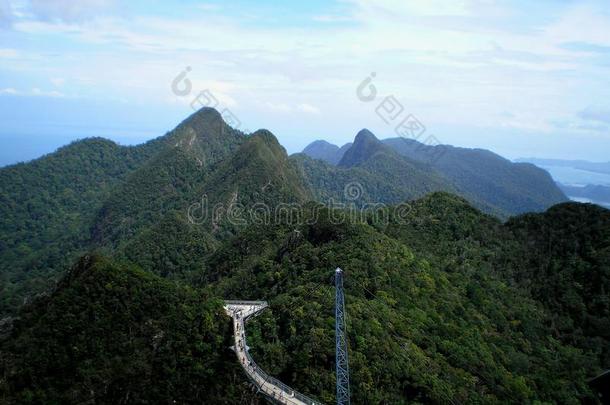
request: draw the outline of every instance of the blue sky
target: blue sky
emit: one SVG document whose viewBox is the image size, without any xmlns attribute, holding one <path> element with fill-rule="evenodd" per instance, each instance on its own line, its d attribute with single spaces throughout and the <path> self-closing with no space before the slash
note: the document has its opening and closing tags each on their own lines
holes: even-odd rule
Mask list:
<svg viewBox="0 0 610 405">
<path fill-rule="evenodd" d="M 31 158 L 78 137 L 103 136 L 130 145 L 164 134 L 192 112 L 191 103 L 203 90 L 214 96 L 220 109 L 227 109 L 241 122 L 241 129 L 269 128 L 290 152 L 296 152 L 317 138 L 341 144 L 350 141 L 358 130 L 367 126 L 381 138 L 394 136 L 395 122 L 386 123 L 375 111 L 385 97 L 392 96 L 401 104 L 404 115 L 412 114 L 441 142 L 460 146 L 488 148 L 510 158 L 529 156 L 607 161 L 610 149 L 610 4 L 606 1 L 377 0 L 299 1 L 236 1 L 0 0 L 0 138 L 4 146 L 0 152 L 0 164 Z M 377 99 L 365 103 L 356 96 L 356 88 L 373 72 Z M 171 82 L 187 67 L 191 90 L 187 95 L 174 94 Z"/>
</svg>

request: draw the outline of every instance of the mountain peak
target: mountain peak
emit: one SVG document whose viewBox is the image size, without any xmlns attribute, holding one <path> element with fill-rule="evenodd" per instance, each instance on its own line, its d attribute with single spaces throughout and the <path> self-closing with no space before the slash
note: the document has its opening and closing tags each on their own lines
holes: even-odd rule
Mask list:
<svg viewBox="0 0 610 405">
<path fill-rule="evenodd" d="M 222 116 L 219 111 L 212 107 L 202 107 L 189 116 L 190 117 L 186 119 L 198 118 L 207 119 L 222 119 Z"/>
<path fill-rule="evenodd" d="M 228 125 L 224 120 L 222 116 L 216 109 L 208 107 L 203 107 L 192 114 L 184 120 L 172 131 L 163 138 L 167 145 L 171 147 L 180 149 L 197 160 L 199 166 L 206 166 L 222 158 L 228 152 L 232 151 L 243 141 L 244 137 L 242 133 Z"/>
<path fill-rule="evenodd" d="M 377 137 L 369 130 L 365 128 L 362 128 L 357 134 L 354 141 L 354 144 L 365 141 L 379 141 Z"/>
<path fill-rule="evenodd" d="M 329 147 L 334 149 L 334 148 L 338 149 L 339 147 L 336 145 L 330 143 L 325 140 L 315 140 L 306 147 L 306 149 L 310 147 Z"/>
<path fill-rule="evenodd" d="M 340 166 L 349 167 L 357 165 L 367 160 L 376 153 L 381 150 L 386 149 L 382 142 L 370 131 L 367 129 L 361 129 L 355 137 L 353 144 L 344 154 L 338 165 Z"/>
</svg>

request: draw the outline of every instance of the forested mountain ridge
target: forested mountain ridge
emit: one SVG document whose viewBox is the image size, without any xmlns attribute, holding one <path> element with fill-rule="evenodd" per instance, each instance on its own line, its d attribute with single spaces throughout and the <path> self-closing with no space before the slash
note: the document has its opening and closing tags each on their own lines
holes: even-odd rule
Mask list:
<svg viewBox="0 0 610 405">
<path fill-rule="evenodd" d="M 339 148 L 339 147 L 328 142 L 323 140 L 319 140 L 311 143 L 301 152 L 313 158 L 322 160 L 333 165 L 337 165 L 343 156 L 346 150 L 351 147 L 352 143 L 348 143 Z"/>
<path fill-rule="evenodd" d="M 51 287 L 65 269 L 78 255 L 91 248 L 104 246 L 114 248 L 145 225 L 149 225 L 174 209 L 182 210 L 196 199 L 184 193 L 205 179 L 205 174 L 239 146 L 246 138 L 244 134 L 229 127 L 214 109 L 204 108 L 188 117 L 174 130 L 161 137 L 141 145 L 126 147 L 101 138 L 93 138 L 75 142 L 37 160 L 0 169 L 0 214 L 0 313 L 11 313 L 26 299 Z M 176 204 L 175 198 L 184 205 Z"/>
<path fill-rule="evenodd" d="M 483 205 L 450 182 L 433 164 L 404 156 L 363 130 L 337 166 L 301 154 L 290 156 L 267 129 L 247 135 L 228 127 L 216 110 L 202 109 L 161 138 L 137 147 L 122 147 L 100 139 L 84 140 L 36 161 L 0 170 L 3 216 L 1 253 L 3 315 L 14 315 L 0 321 L 0 403 L 155 403 L 164 402 L 257 403 L 230 351 L 230 323 L 219 308 L 223 299 L 267 299 L 271 307 L 249 327 L 249 346 L 264 369 L 305 394 L 328 403 L 334 402 L 332 270 L 339 265 L 345 270 L 349 341 L 354 403 L 576 403 L 596 400 L 586 381 L 608 365 L 610 306 L 609 299 L 610 211 L 584 204 L 559 204 L 542 213 L 514 217 L 506 223 L 474 207 Z M 261 207 L 270 210 L 289 207 L 295 214 L 254 220 L 247 214 Z M 354 214 L 352 208 L 385 201 Z M 331 200 L 349 203 L 344 209 L 327 204 Z"/>
<path fill-rule="evenodd" d="M 11 332 L 11 338 L 2 342 L 0 352 L 0 404 L 57 403 L 73 404 L 86 402 L 108 404 L 133 403 L 258 403 L 244 382 L 232 386 L 218 382 L 234 381 L 241 376 L 241 371 L 227 348 L 230 344 L 229 324 L 224 317 L 222 301 L 202 291 L 176 285 L 136 268 L 116 264 L 99 256 L 84 256 L 68 273 L 49 297 L 43 297 L 23 308 Z"/>
<path fill-rule="evenodd" d="M 455 192 L 454 188 L 428 165 L 402 157 L 379 141 L 371 132 L 365 129 L 358 133 L 352 145 L 347 149 L 338 165 L 334 166 L 321 160 L 313 159 L 302 154 L 292 155 L 290 159 L 297 168 L 318 201 L 326 202 L 330 200 L 359 205 L 376 204 L 395 204 L 421 197 L 430 192 L 439 191 Z M 346 187 L 352 187 L 355 194 L 346 193 Z"/>
<path fill-rule="evenodd" d="M 473 196 L 503 211 L 514 215 L 527 212 L 538 212 L 543 211 L 553 205 L 567 201 L 567 198 L 555 183 L 549 173 L 531 164 L 525 163 L 514 163 L 492 152 L 486 150 L 461 148 L 445 145 L 432 146 L 419 144 L 415 141 L 402 138 L 393 138 L 382 141 L 401 154 L 417 160 L 426 161 L 428 156 L 441 156 L 433 162 L 433 166 L 453 183 L 466 197 Z M 441 153 L 431 151 L 439 148 L 443 148 Z"/>
<path fill-rule="evenodd" d="M 361 165 L 370 159 L 374 158 L 376 154 L 382 154 L 391 155 L 391 152 L 376 138 L 374 134 L 367 129 L 363 129 L 357 133 L 353 143 L 345 152 L 337 165 L 341 167 L 351 167 Z"/>
<path fill-rule="evenodd" d="M 135 147 L 124 147 L 102 138 L 91 138 L 75 142 L 37 160 L 27 163 L 22 163 L 0 169 L 0 270 L 0 313 L 21 304 L 24 296 L 33 291 L 39 292 L 49 286 L 49 281 L 75 258 L 74 253 L 83 248 L 88 238 L 88 230 L 94 220 L 95 213 L 103 200 L 111 195 L 114 188 L 145 161 L 159 151 L 162 145 L 157 140 Z M 22 277 L 27 268 L 27 276 Z"/>
<path fill-rule="evenodd" d="M 181 277 L 179 267 L 187 274 L 200 256 L 196 255 L 187 263 L 174 254 L 175 262 L 159 261 L 159 257 L 172 250 L 183 252 L 177 241 L 185 239 L 178 232 L 183 227 L 192 230 L 189 234 L 202 243 L 189 252 L 203 254 L 214 247 L 217 239 L 229 238 L 236 230 L 230 219 L 233 207 L 246 208 L 258 203 L 265 204 L 272 208 L 279 203 L 300 202 L 311 199 L 312 194 L 289 160 L 285 151 L 269 131 L 260 130 L 249 136 L 228 126 L 215 109 L 203 108 L 190 116 L 167 134 L 145 144 L 133 147 L 124 147 L 99 138 L 77 142 L 35 161 L 0 169 L 0 181 L 4 190 L 0 202 L 2 213 L 0 255 L 2 259 L 0 314 L 12 313 L 25 299 L 49 289 L 77 256 L 91 249 L 98 249 L 106 254 L 139 258 L 143 263 L 154 264 L 154 272 Z M 194 204 L 200 203 L 206 198 L 207 209 L 219 208 L 215 219 L 209 211 L 204 226 L 194 228 L 187 217 L 187 210 Z M 147 250 L 148 242 L 143 239 L 142 234 L 160 237 L 159 245 L 167 247 L 163 253 L 150 251 L 145 258 L 139 248 Z"/>
<path fill-rule="evenodd" d="M 345 269 L 352 398 L 354 403 L 469 402 L 486 403 L 577 403 L 595 400 L 585 381 L 602 369 L 608 340 L 599 330 L 596 337 L 575 327 L 571 335 L 557 334 L 557 317 L 577 321 L 579 315 L 556 308 L 519 283 L 532 268 L 526 254 L 531 238 L 546 239 L 536 226 L 521 228 L 502 222 L 471 207 L 465 200 L 445 193 L 435 193 L 413 202 L 407 217 L 388 207 L 388 214 L 355 219 L 346 211 L 329 209 L 311 203 L 302 207 L 302 223 L 277 222 L 249 225 L 202 257 L 197 276 L 175 285 L 130 265 L 96 257 L 85 257 L 49 297 L 40 298 L 25 308 L 0 342 L 0 399 L 10 402 L 85 402 L 111 403 L 176 400 L 180 402 L 239 403 L 255 400 L 228 347 L 230 320 L 220 314 L 220 299 L 266 299 L 271 307 L 249 325 L 249 346 L 261 367 L 297 389 L 328 404 L 334 402 L 334 341 L 332 269 L 340 264 Z M 607 211 L 596 211 L 575 203 L 558 206 L 558 213 L 576 218 L 586 212 L 591 223 L 576 238 L 582 246 L 604 247 Z M 608 304 L 599 288 L 589 296 L 596 306 L 582 309 L 587 316 L 597 314 L 598 322 L 608 322 Z M 560 221 L 552 212 L 527 216 L 532 223 L 544 222 L 556 232 L 569 232 L 572 220 Z M 563 284 L 550 284 L 555 298 L 578 282 L 579 273 L 562 273 Z M 609 277 L 601 262 L 592 262 L 587 271 L 600 285 L 607 285 Z M 560 253 L 571 261 L 589 259 Z"/>
<path fill-rule="evenodd" d="M 504 271 L 516 284 L 525 289 L 553 313 L 552 325 L 554 335 L 563 340 L 598 353 L 600 367 L 608 367 L 610 363 L 610 211 L 593 204 L 564 203 L 555 206 L 540 215 L 526 214 L 512 218 L 505 225 L 521 245 L 522 255 L 506 260 Z"/>
<path fill-rule="evenodd" d="M 104 203 L 96 218 L 92 236 L 95 243 L 114 247 L 133 236 L 140 230 L 155 223 L 171 210 L 180 210 L 198 198 L 197 194 L 203 186 L 211 172 L 235 151 L 246 138 L 243 134 L 229 127 L 216 110 L 206 108 L 192 115 L 180 124 L 177 128 L 161 138 L 166 146 L 159 153 L 136 170 L 126 179 Z"/>
<path fill-rule="evenodd" d="M 567 198 L 554 182 L 548 173 L 530 164 L 513 163 L 489 151 L 478 149 L 459 148 L 446 145 L 429 146 L 406 138 L 392 138 L 377 142 L 372 142 L 375 137 L 369 130 L 363 130 L 366 139 L 356 151 L 353 146 L 342 154 L 342 160 L 336 165 L 342 167 L 351 167 L 356 163 L 361 163 L 382 150 L 387 154 L 389 148 L 412 163 L 420 164 L 428 173 L 433 173 L 452 187 L 449 191 L 453 191 L 466 198 L 478 208 L 505 219 L 512 215 L 528 212 L 539 212 L 555 204 L 566 201 Z M 315 159 L 320 159 L 332 164 L 331 160 L 327 159 L 314 148 L 306 147 L 303 153 Z M 391 196 L 382 196 L 377 202 L 395 203 Z M 329 144 L 325 149 L 339 148 Z M 394 189 L 399 188 L 399 184 L 392 184 Z M 408 170 L 400 175 L 411 174 Z M 386 149 L 381 148 L 381 144 L 385 145 Z"/>
</svg>

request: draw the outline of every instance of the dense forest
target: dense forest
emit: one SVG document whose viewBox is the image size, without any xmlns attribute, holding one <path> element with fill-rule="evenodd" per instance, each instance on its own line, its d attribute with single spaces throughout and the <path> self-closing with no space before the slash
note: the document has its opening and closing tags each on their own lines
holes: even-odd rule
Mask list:
<svg viewBox="0 0 610 405">
<path fill-rule="evenodd" d="M 566 201 L 566 197 L 547 172 L 531 164 L 525 163 L 514 163 L 487 150 L 459 148 L 448 145 L 426 145 L 413 139 L 401 138 L 391 138 L 380 141 L 369 131 L 363 130 L 356 137 L 353 144 L 349 143 L 340 148 L 323 141 L 315 141 L 303 150 L 303 154 L 316 161 L 306 163 L 306 174 L 325 191 L 330 187 L 323 182 L 329 177 L 328 172 L 335 176 L 354 176 L 353 169 L 359 167 L 359 177 L 364 173 L 367 188 L 378 190 L 383 187 L 383 192 L 377 193 L 373 201 L 395 203 L 420 196 L 420 192 L 414 185 L 420 184 L 438 191 L 451 191 L 465 198 L 481 210 L 504 219 L 517 214 L 542 211 L 554 204 Z M 374 158 L 380 153 L 384 155 L 382 159 Z M 406 181 L 408 185 L 400 184 Z"/>
<path fill-rule="evenodd" d="M 370 215 L 360 220 L 310 203 L 303 210 L 304 224 L 279 223 L 249 226 L 207 254 L 192 255 L 180 239 L 160 250 L 181 256 L 160 258 L 183 263 L 190 273 L 169 282 L 151 272 L 158 264 L 135 257 L 140 266 L 127 259 L 108 259 L 85 255 L 50 294 L 24 307 L 11 327 L 6 324 L 1 348 L 2 396 L 6 401 L 79 403 L 94 400 L 101 403 L 178 401 L 189 403 L 204 397 L 215 403 L 243 403 L 250 394 L 230 352 L 230 323 L 221 310 L 221 299 L 266 299 L 271 307 L 249 326 L 252 354 L 266 370 L 298 389 L 329 404 L 334 400 L 334 338 L 332 277 L 334 265 L 345 268 L 352 388 L 354 403 L 461 402 L 534 402 L 575 403 L 594 396 L 585 382 L 607 365 L 608 329 L 598 330 L 610 321 L 606 289 L 609 281 L 607 263 L 563 248 L 552 260 L 572 263 L 572 268 L 557 276 L 563 283 L 540 283 L 536 269 L 553 269 L 548 263 L 532 266 L 531 259 L 548 260 L 542 252 L 527 254 L 532 239 L 546 238 L 539 228 L 543 223 L 549 234 L 560 235 L 584 209 L 592 223 L 574 237 L 592 254 L 607 254 L 610 240 L 608 236 L 608 211 L 577 204 L 565 204 L 545 213 L 518 218 L 505 225 L 471 207 L 463 200 L 442 192 L 414 202 L 408 217 Z M 592 281 L 581 290 L 582 276 L 575 270 L 586 267 Z M 591 303 L 573 312 L 575 302 Z M 556 302 L 568 299 L 561 307 Z"/>
<path fill-rule="evenodd" d="M 260 403 L 261 398 L 252 392 L 231 351 L 230 321 L 221 308 L 223 299 L 264 299 L 270 307 L 248 326 L 249 344 L 254 358 L 271 374 L 302 392 L 327 404 L 334 401 L 334 327 L 332 274 L 336 267 L 344 268 L 353 403 L 576 403 L 597 401 L 586 381 L 610 365 L 610 211 L 591 204 L 563 203 L 539 213 L 524 214 L 503 221 L 490 200 L 474 199 L 429 163 L 407 158 L 363 130 L 335 166 L 301 154 L 290 157 L 268 130 L 247 135 L 230 128 L 215 110 L 203 109 L 163 137 L 136 147 L 122 147 L 100 139 L 81 140 L 37 161 L 1 169 L 0 310 L 0 403 Z M 329 207 L 325 202 L 330 198 L 351 203 L 348 207 Z M 251 216 L 262 207 L 285 215 Z M 357 198 L 345 192 L 347 183 L 359 185 Z"/>
</svg>

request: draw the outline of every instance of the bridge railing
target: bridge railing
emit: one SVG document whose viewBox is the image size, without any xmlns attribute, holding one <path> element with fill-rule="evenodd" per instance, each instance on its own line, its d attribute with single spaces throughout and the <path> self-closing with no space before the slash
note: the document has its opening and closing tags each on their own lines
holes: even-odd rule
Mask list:
<svg viewBox="0 0 610 405">
<path fill-rule="evenodd" d="M 273 377 L 267 374 L 264 370 L 260 369 L 247 350 L 243 350 L 247 361 L 246 369 L 251 371 L 255 378 L 248 372 L 246 373 L 256 386 L 266 395 L 279 402 L 280 398 L 275 398 L 263 389 L 264 385 L 268 384 L 278 388 L 284 393 L 282 400 L 287 403 L 299 403 L 292 400 L 295 399 L 302 403 L 310 405 L 320 405 L 322 404 L 300 393 Z M 245 328 L 245 321 L 251 316 L 260 313 L 260 311 L 268 306 L 267 301 L 225 300 L 225 306 L 227 307 L 244 305 L 260 307 L 241 314 L 244 323 L 242 324 Z M 244 330 L 241 335 L 243 340 L 244 347 L 247 347 L 245 332 Z M 255 376 L 263 380 L 262 385 Z"/>
<path fill-rule="evenodd" d="M 321 403 L 300 393 L 268 374 L 258 366 L 251 356 L 248 350 L 244 350 L 245 355 L 248 362 L 247 368 L 252 369 L 252 373 L 265 380 L 262 385 L 248 374 L 260 390 L 264 392 L 262 388 L 264 385 L 269 384 L 277 387 L 283 391 L 284 395 L 283 399 L 289 401 L 293 398 L 303 403 L 311 405 L 321 405 Z M 245 332 L 242 336 L 244 343 L 244 347 L 247 347 Z M 280 398 L 270 397 L 277 400 Z M 267 392 L 266 395 L 270 396 Z"/>
<path fill-rule="evenodd" d="M 245 354 L 253 373 L 265 381 L 261 385 L 259 381 L 254 380 L 254 382 L 260 390 L 264 392 L 263 386 L 267 384 L 278 387 L 284 394 L 283 398 L 289 401 L 292 398 L 299 400 L 301 402 L 312 405 L 318 405 L 322 404 L 300 393 L 268 374 L 257 365 L 250 355 L 248 351 L 245 351 Z M 278 397 L 273 399 L 279 399 Z"/>
<path fill-rule="evenodd" d="M 267 306 L 267 302 L 265 301 L 257 301 L 237 300 L 226 300 L 224 301 L 226 305 L 252 305 Z"/>
<path fill-rule="evenodd" d="M 243 312 L 240 311 L 240 315 L 244 320 L 250 317 L 258 315 L 262 310 L 268 306 L 267 302 L 263 301 L 225 301 L 225 306 L 227 310 L 234 306 L 245 306 L 243 305 L 251 306 L 252 308 Z"/>
</svg>

